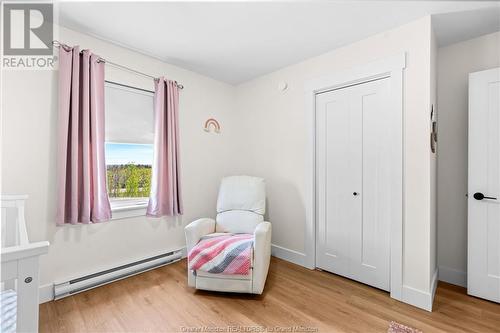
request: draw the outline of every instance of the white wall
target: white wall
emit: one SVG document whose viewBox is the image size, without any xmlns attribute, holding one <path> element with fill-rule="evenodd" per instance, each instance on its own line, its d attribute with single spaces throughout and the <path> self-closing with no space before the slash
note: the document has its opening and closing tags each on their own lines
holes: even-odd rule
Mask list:
<svg viewBox="0 0 500 333">
<path fill-rule="evenodd" d="M 468 73 L 484 70 L 500 66 L 500 31 L 438 49 L 438 147 L 439 151 L 438 164 L 438 262 L 440 279 L 446 281 L 464 286 L 466 282 L 467 244 L 467 154 L 468 80 Z"/>
<path fill-rule="evenodd" d="M 426 293 L 430 292 L 431 260 L 431 159 L 429 151 L 431 58 L 431 24 L 429 16 L 400 27 L 291 66 L 242 84 L 237 87 L 238 120 L 244 124 L 240 131 L 243 139 L 240 143 L 241 150 L 246 153 L 240 160 L 239 171 L 264 177 L 268 185 L 268 218 L 273 224 L 273 244 L 304 254 L 305 248 L 305 204 L 307 200 L 307 157 L 310 131 L 307 127 L 307 116 L 304 111 L 304 86 L 307 81 L 402 52 L 407 52 L 407 68 L 404 75 L 404 103 L 405 121 L 404 125 L 405 165 L 404 170 L 406 177 L 404 192 L 405 199 L 404 222 L 404 284 L 417 292 Z M 289 89 L 281 93 L 276 87 L 283 81 L 288 83 Z"/>
<path fill-rule="evenodd" d="M 78 44 L 113 62 L 124 64 L 153 75 L 162 75 L 180 81 L 186 88 L 180 93 L 180 127 L 182 178 L 185 209 L 185 215 L 177 220 L 136 218 L 120 220 L 99 224 L 56 227 L 55 220 L 56 133 L 57 119 L 57 73 L 53 71 L 5 71 L 1 88 L 3 93 L 1 146 L 2 150 L 2 193 L 13 194 L 29 194 L 26 215 L 30 241 L 48 240 L 51 244 L 48 255 L 41 258 L 41 285 L 70 277 L 156 253 L 180 248 L 185 245 L 183 225 L 200 216 L 212 216 L 215 211 L 215 201 L 220 178 L 232 170 L 227 162 L 233 148 L 235 129 L 232 123 L 232 113 L 234 109 L 234 87 L 131 51 L 61 27 L 59 39 L 70 45 Z M 113 70 L 109 65 L 106 69 L 106 79 L 153 90 L 153 81 L 124 71 Z M 203 132 L 204 121 L 213 115 L 221 122 L 222 133 L 218 135 Z"/>
</svg>

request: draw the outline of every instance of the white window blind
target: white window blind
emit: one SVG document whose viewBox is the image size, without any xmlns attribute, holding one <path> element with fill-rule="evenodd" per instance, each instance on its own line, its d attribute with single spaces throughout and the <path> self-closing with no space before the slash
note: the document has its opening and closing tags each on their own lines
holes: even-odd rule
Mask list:
<svg viewBox="0 0 500 333">
<path fill-rule="evenodd" d="M 105 142 L 121 143 L 146 144 L 153 144 L 154 127 L 153 126 L 153 93 L 132 88 L 124 87 L 110 82 L 106 82 L 105 87 L 105 122 L 106 120 L 105 138 Z"/>
</svg>

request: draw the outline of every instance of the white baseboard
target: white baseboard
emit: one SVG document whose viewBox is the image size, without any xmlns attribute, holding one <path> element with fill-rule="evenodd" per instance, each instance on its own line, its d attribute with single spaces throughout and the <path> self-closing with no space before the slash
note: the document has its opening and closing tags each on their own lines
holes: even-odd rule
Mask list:
<svg viewBox="0 0 500 333">
<path fill-rule="evenodd" d="M 289 249 L 273 244 L 271 246 L 271 254 L 276 257 L 293 263 L 302 266 L 306 267 L 306 255 L 303 253 L 293 250 Z"/>
<path fill-rule="evenodd" d="M 47 284 L 39 286 L 39 304 L 45 303 L 53 300 L 54 298 L 54 290 L 53 283 L 48 283 L 50 284 Z"/>
<path fill-rule="evenodd" d="M 464 287 L 467 287 L 467 273 L 463 271 L 457 270 L 456 269 L 444 266 L 439 266 L 439 280 L 445 282 L 456 285 Z"/>
<path fill-rule="evenodd" d="M 432 311 L 431 298 L 432 298 L 430 293 L 409 286 L 403 285 L 402 296 L 402 300 L 403 302 L 414 306 L 428 311 Z"/>
<path fill-rule="evenodd" d="M 434 298 L 437 286 L 438 278 L 438 269 L 434 273 L 431 281 L 431 285 L 430 292 L 417 289 L 403 284 L 402 301 L 406 303 L 425 310 L 431 312 Z"/>
</svg>

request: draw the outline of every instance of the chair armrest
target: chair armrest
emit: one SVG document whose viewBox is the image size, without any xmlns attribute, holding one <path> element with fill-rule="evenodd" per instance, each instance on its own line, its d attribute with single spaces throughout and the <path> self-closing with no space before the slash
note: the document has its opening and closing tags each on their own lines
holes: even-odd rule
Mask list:
<svg viewBox="0 0 500 333">
<path fill-rule="evenodd" d="M 253 275 L 253 293 L 260 294 L 262 293 L 267 275 L 270 261 L 271 251 L 271 242 L 272 230 L 271 223 L 267 222 L 261 222 L 256 226 L 254 233 L 254 252 Z"/>
<path fill-rule="evenodd" d="M 208 234 L 215 232 L 215 220 L 210 218 L 202 218 L 192 222 L 185 227 L 186 244 L 187 252 L 188 254 L 192 248 L 197 244 L 202 237 Z"/>
<path fill-rule="evenodd" d="M 254 245 L 255 248 L 260 248 L 260 244 L 264 243 L 267 244 L 268 242 L 270 247 L 271 237 L 271 223 L 265 221 L 260 223 L 256 226 L 254 233 L 255 244 Z"/>
</svg>

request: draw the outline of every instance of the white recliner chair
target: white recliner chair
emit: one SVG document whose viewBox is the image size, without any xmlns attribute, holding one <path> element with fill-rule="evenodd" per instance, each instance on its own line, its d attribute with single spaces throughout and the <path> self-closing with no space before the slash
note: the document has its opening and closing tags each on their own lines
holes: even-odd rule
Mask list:
<svg viewBox="0 0 500 333">
<path fill-rule="evenodd" d="M 189 270 L 190 266 L 188 262 L 188 285 L 198 289 L 227 292 L 235 292 L 261 294 L 263 291 L 269 267 L 271 251 L 271 224 L 264 221 L 265 205 L 265 181 L 261 178 L 246 176 L 231 176 L 223 179 L 221 183 L 217 203 L 217 215 L 215 220 L 210 218 L 202 218 L 192 222 L 185 229 L 188 254 L 196 245 L 202 237 L 223 233 L 240 233 L 253 234 L 253 256 L 249 275 L 232 275 L 208 273 L 200 270 L 196 271 Z"/>
</svg>

